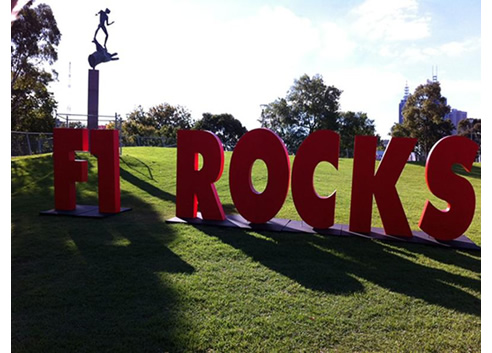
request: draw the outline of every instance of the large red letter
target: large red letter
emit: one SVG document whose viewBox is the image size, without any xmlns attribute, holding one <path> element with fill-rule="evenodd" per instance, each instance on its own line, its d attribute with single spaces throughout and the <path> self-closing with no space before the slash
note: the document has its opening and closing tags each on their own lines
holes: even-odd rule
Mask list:
<svg viewBox="0 0 492 353">
<path fill-rule="evenodd" d="M 431 236 L 440 240 L 452 240 L 462 235 L 472 222 L 475 210 L 475 194 L 472 186 L 466 179 L 455 174 L 452 170 L 453 164 L 461 164 L 470 173 L 479 146 L 468 138 L 457 136 L 448 136 L 437 142 L 432 149 L 426 162 L 426 181 L 429 189 L 435 196 L 448 202 L 448 208 L 444 210 L 437 209 L 427 199 L 418 227 Z"/>
<path fill-rule="evenodd" d="M 238 212 L 246 219 L 252 223 L 265 223 L 275 216 L 281 208 L 287 196 L 290 180 L 290 162 L 288 153 L 282 140 L 274 133 L 267 129 L 261 128 L 250 131 L 241 137 L 236 146 L 230 164 L 229 180 L 231 196 Z M 261 194 L 254 189 L 251 179 L 251 173 L 254 162 L 258 159 L 263 160 L 267 166 L 268 174 L 268 180 L 266 188 Z"/>
<path fill-rule="evenodd" d="M 396 189 L 396 184 L 407 161 L 418 139 L 406 138 L 392 138 L 384 154 L 376 174 L 374 173 L 377 143 L 377 137 L 371 136 L 356 136 L 355 141 L 352 189 L 349 230 L 356 232 L 367 233 L 371 231 L 372 203 L 374 194 L 384 228 L 386 234 L 398 236 L 411 237 L 412 233 Z"/>
<path fill-rule="evenodd" d="M 224 154 L 222 144 L 218 137 L 212 133 L 207 131 L 193 130 L 178 130 L 177 161 L 177 181 L 176 204 L 176 216 L 183 218 L 195 218 L 197 215 L 197 206 L 199 202 L 203 219 L 214 220 L 225 220 L 225 215 L 216 190 L 214 183 L 219 180 L 223 172 L 224 158 Z M 203 167 L 199 170 L 199 155 L 200 153 L 203 158 Z"/>
<path fill-rule="evenodd" d="M 120 198 L 120 181 L 119 158 L 119 139 L 117 130 L 90 130 L 90 136 L 91 146 L 90 144 L 91 153 L 97 157 L 98 161 L 98 186 L 99 208 L 99 213 L 119 213 L 121 209 Z"/>
<path fill-rule="evenodd" d="M 340 137 L 337 133 L 327 130 L 319 130 L 309 135 L 303 142 L 298 150 L 294 160 L 292 175 L 292 194 L 294 203 L 297 210 L 302 219 L 308 224 L 315 228 L 328 228 L 333 226 L 335 217 L 335 209 L 336 191 L 328 197 L 322 197 L 317 194 L 314 185 L 314 173 L 317 165 L 322 161 L 329 162 L 338 170 L 339 145 Z"/>
<path fill-rule="evenodd" d="M 76 206 L 76 189 L 75 182 L 83 182 L 87 181 L 88 173 L 87 161 L 75 160 L 75 151 L 88 151 L 88 130 L 84 129 L 65 129 L 55 128 L 53 138 L 54 181 L 55 207 L 56 210 L 69 211 L 75 210 Z"/>
</svg>

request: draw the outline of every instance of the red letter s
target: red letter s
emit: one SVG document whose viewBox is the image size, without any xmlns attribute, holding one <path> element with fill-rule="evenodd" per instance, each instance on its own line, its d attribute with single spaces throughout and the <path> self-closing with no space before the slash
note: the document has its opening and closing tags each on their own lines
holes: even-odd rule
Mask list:
<svg viewBox="0 0 492 353">
<path fill-rule="evenodd" d="M 451 167 L 455 164 L 461 164 L 470 173 L 479 145 L 469 139 L 461 136 L 448 136 L 437 142 L 432 149 L 426 162 L 426 180 L 429 190 L 436 196 L 448 202 L 448 207 L 444 210 L 440 210 L 433 206 L 431 202 L 427 200 L 418 226 L 429 235 L 439 240 L 452 240 L 462 235 L 472 222 L 475 210 L 475 194 L 472 185 L 464 178 L 454 174 Z"/>
</svg>

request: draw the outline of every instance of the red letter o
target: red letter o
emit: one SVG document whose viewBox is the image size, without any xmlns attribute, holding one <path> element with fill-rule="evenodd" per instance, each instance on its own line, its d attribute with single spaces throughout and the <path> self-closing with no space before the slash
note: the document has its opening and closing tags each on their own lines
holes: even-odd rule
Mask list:
<svg viewBox="0 0 492 353">
<path fill-rule="evenodd" d="M 252 223 L 265 223 L 275 216 L 281 208 L 287 196 L 290 182 L 290 162 L 288 153 L 282 140 L 274 133 L 268 129 L 260 128 L 246 133 L 238 142 L 231 158 L 229 178 L 231 196 L 237 210 L 244 218 Z M 268 179 L 266 188 L 262 193 L 258 193 L 253 186 L 251 178 L 251 173 L 254 162 L 258 159 L 263 160 L 268 170 Z"/>
</svg>

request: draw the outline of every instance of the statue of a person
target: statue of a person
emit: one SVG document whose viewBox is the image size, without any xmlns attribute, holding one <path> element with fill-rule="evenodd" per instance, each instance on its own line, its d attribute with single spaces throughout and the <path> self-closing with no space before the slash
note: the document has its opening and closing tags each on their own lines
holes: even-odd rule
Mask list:
<svg viewBox="0 0 492 353">
<path fill-rule="evenodd" d="M 102 11 L 104 10 L 99 11 L 96 15 L 97 17 L 99 14 L 99 24 L 94 35 L 94 41 L 96 38 L 97 34 L 100 29 L 102 29 L 106 36 L 105 39 L 104 43 L 104 47 L 106 47 L 107 40 L 109 35 L 107 30 L 106 25 L 108 26 L 114 23 L 114 21 L 110 23 L 109 22 L 108 13 L 109 15 L 110 11 L 107 7 L 106 10 Z"/>
</svg>

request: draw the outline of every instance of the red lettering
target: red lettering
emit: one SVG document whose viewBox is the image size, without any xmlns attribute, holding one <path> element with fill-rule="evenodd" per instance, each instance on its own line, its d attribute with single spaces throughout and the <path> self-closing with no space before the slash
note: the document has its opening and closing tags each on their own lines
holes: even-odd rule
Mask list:
<svg viewBox="0 0 492 353">
<path fill-rule="evenodd" d="M 371 136 L 356 136 L 355 141 L 353 174 L 349 230 L 356 232 L 368 233 L 371 229 L 373 194 L 374 195 L 384 228 L 386 234 L 407 237 L 411 237 L 412 233 L 396 189 L 396 184 L 407 161 L 418 139 L 404 138 L 392 138 L 384 154 L 376 173 L 374 174 L 377 144 L 377 137 Z"/>
<path fill-rule="evenodd" d="M 229 180 L 231 196 L 238 212 L 246 219 L 252 223 L 265 223 L 275 216 L 281 208 L 287 196 L 290 182 L 290 162 L 287 150 L 282 140 L 274 133 L 268 129 L 260 128 L 248 132 L 238 141 L 230 162 Z M 266 188 L 262 193 L 258 193 L 252 185 L 251 174 L 253 164 L 258 159 L 263 160 L 267 167 L 268 173 L 268 180 Z"/>
<path fill-rule="evenodd" d="M 88 151 L 88 130 L 84 129 L 66 129 L 56 128 L 53 135 L 54 143 L 53 151 L 54 179 L 55 210 L 71 211 L 76 209 L 76 182 L 86 182 L 88 178 L 88 170 L 87 161 L 75 160 L 75 151 Z"/>
<path fill-rule="evenodd" d="M 412 233 L 396 188 L 396 184 L 417 141 L 413 138 L 392 138 L 376 171 L 377 136 L 356 136 L 355 143 L 349 231 L 369 234 L 371 230 L 373 196 L 379 211 L 385 233 L 392 236 L 412 237 Z M 271 130 L 260 128 L 246 133 L 239 141 L 232 155 L 229 174 L 229 183 L 232 200 L 238 211 L 249 222 L 257 224 L 266 223 L 278 213 L 286 199 L 290 182 L 290 160 L 283 141 Z M 426 167 L 426 179 L 429 189 L 434 195 L 447 201 L 449 207 L 445 210 L 438 210 L 427 200 L 419 225 L 423 231 L 439 240 L 451 240 L 460 236 L 469 226 L 473 218 L 475 209 L 475 194 L 470 182 L 452 172 L 452 165 L 460 163 L 470 172 L 478 146 L 469 139 L 453 136 L 441 140 L 432 149 Z M 181 218 L 196 218 L 198 201 L 205 220 L 225 220 L 225 215 L 214 185 L 223 172 L 224 156 L 221 142 L 213 133 L 202 131 L 178 131 L 177 216 Z M 301 144 L 294 162 L 292 173 L 292 195 L 295 206 L 303 221 L 317 229 L 325 229 L 334 225 L 335 218 L 336 190 L 328 197 L 319 196 L 314 187 L 314 173 L 320 162 L 328 162 L 338 169 L 339 135 L 333 131 L 321 130 L 312 134 Z M 253 186 L 251 172 L 256 159 L 265 162 L 268 172 L 267 186 L 263 192 L 257 192 Z M 203 155 L 203 168 L 198 168 L 198 154 Z"/>
<path fill-rule="evenodd" d="M 121 209 L 120 196 L 120 181 L 119 158 L 119 139 L 117 130 L 90 130 L 91 153 L 97 157 L 98 162 L 98 182 L 99 212 L 104 213 L 119 213 Z"/>
<path fill-rule="evenodd" d="M 426 181 L 429 189 L 434 195 L 448 202 L 447 210 L 439 210 L 427 199 L 418 225 L 422 230 L 434 238 L 441 240 L 452 240 L 462 235 L 472 222 L 475 210 L 475 194 L 472 186 L 466 179 L 455 174 L 452 170 L 453 164 L 461 164 L 470 173 L 478 149 L 478 145 L 470 139 L 458 136 L 449 136 L 440 140 L 432 149 L 426 162 Z"/>
<path fill-rule="evenodd" d="M 338 170 L 339 147 L 340 137 L 337 133 L 327 130 L 319 130 L 309 135 L 300 146 L 294 159 L 292 175 L 292 194 L 294 203 L 298 213 L 305 222 L 315 228 L 323 229 L 333 226 L 335 218 L 335 211 L 336 191 L 328 197 L 322 197 L 317 194 L 314 185 L 314 174 L 316 167 L 320 162 L 325 161 L 330 163 Z"/>
<path fill-rule="evenodd" d="M 218 138 L 212 133 L 207 131 L 191 130 L 178 130 L 177 173 L 176 208 L 176 216 L 183 218 L 195 218 L 197 215 L 197 207 L 199 202 L 201 214 L 204 219 L 213 220 L 225 220 L 225 215 L 216 190 L 214 183 L 219 180 L 223 172 L 224 158 L 224 154 L 222 144 Z M 199 153 L 203 158 L 203 166 L 199 170 Z"/>
</svg>

